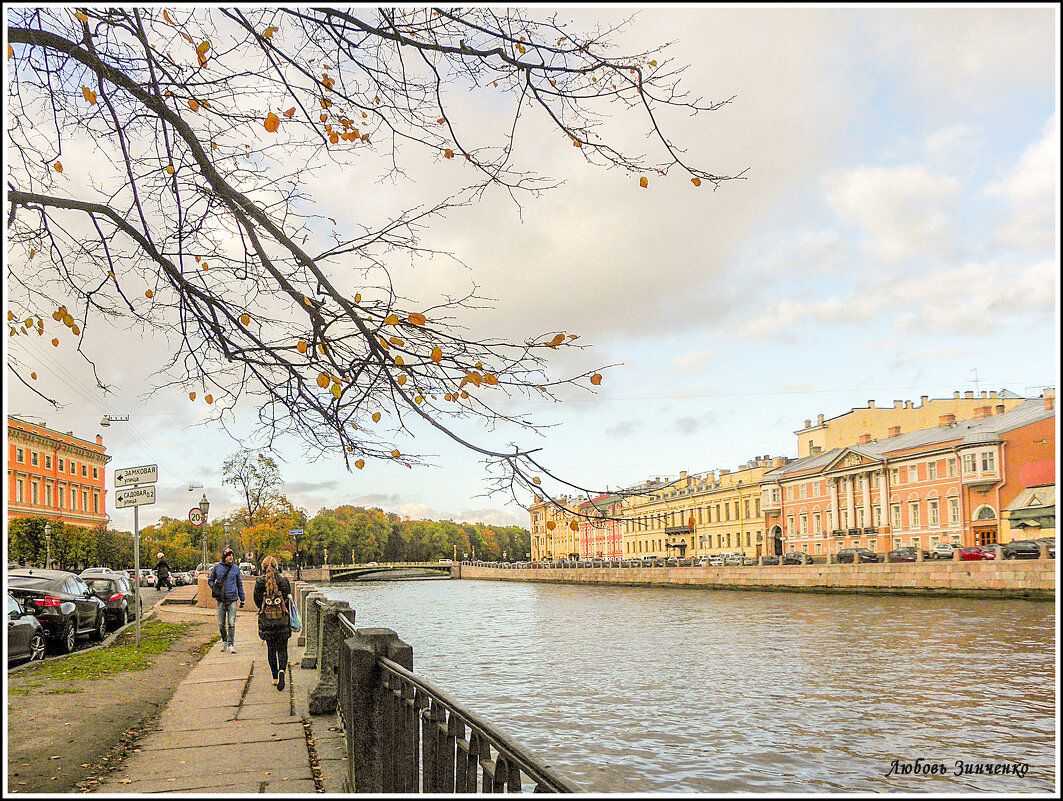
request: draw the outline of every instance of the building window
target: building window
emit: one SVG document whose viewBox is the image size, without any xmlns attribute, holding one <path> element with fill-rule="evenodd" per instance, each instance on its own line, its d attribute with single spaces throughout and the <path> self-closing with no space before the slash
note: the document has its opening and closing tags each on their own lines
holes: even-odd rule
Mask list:
<svg viewBox="0 0 1063 801">
<path fill-rule="evenodd" d="M 960 519 L 960 503 L 959 498 L 948 498 L 948 508 L 949 524 L 958 524 Z"/>
<path fill-rule="evenodd" d="M 814 513 L 813 518 L 813 532 L 822 532 L 821 519 L 821 515 L 818 513 Z"/>
<path fill-rule="evenodd" d="M 911 465 L 908 469 L 908 479 L 909 483 L 916 483 L 918 480 L 918 465 Z"/>
<path fill-rule="evenodd" d="M 808 532 L 808 518 L 807 514 L 800 514 L 800 532 L 802 536 L 807 536 Z"/>
<path fill-rule="evenodd" d="M 21 505 L 24 501 L 24 484 L 23 480 L 19 479 L 16 483 L 16 492 L 17 502 Z"/>
<path fill-rule="evenodd" d="M 724 503 L 723 505 L 724 509 L 725 521 L 730 521 L 730 503 Z"/>
<path fill-rule="evenodd" d="M 897 528 L 901 528 L 901 508 L 900 504 L 893 504 L 891 507 L 892 527 Z"/>
<path fill-rule="evenodd" d="M 744 501 L 745 509 L 745 517 L 748 518 L 751 516 L 750 502 L 749 498 Z"/>
<path fill-rule="evenodd" d="M 38 461 L 38 453 L 34 451 L 30 451 L 31 465 L 34 466 L 38 466 L 39 462 Z"/>
<path fill-rule="evenodd" d="M 761 503 L 760 498 L 754 498 L 755 510 L 755 517 L 761 517 Z"/>
<path fill-rule="evenodd" d="M 31 482 L 31 501 L 33 506 L 39 505 L 38 488 L 38 482 Z"/>
<path fill-rule="evenodd" d="M 927 472 L 928 480 L 933 480 L 937 479 L 937 461 L 932 461 L 927 464 Z"/>
<path fill-rule="evenodd" d="M 986 451 L 982 453 L 982 472 L 995 472 L 995 455 L 993 451 Z"/>
<path fill-rule="evenodd" d="M 931 526 L 936 526 L 940 525 L 939 510 L 939 502 L 936 500 L 928 500 L 928 521 Z"/>
<path fill-rule="evenodd" d="M 16 458 L 17 462 L 22 463 L 24 462 L 24 452 L 22 448 L 16 448 Z"/>
<path fill-rule="evenodd" d="M 81 511 L 88 511 L 88 495 L 87 490 L 82 489 L 81 506 Z"/>
<path fill-rule="evenodd" d="M 951 458 L 946 461 L 947 467 L 947 477 L 956 477 L 957 473 L 957 464 L 955 458 Z"/>
<path fill-rule="evenodd" d="M 45 457 L 45 469 L 51 469 L 52 465 L 52 460 L 51 456 L 46 454 Z"/>
<path fill-rule="evenodd" d="M 787 531 L 792 534 L 795 530 L 794 518 L 791 514 L 791 516 L 787 516 Z"/>
<path fill-rule="evenodd" d="M 963 469 L 965 473 L 972 473 L 976 472 L 977 466 L 976 459 L 976 455 L 968 453 L 963 455 Z"/>
<path fill-rule="evenodd" d="M 64 465 L 64 461 L 62 458 L 58 458 L 57 461 L 57 467 L 58 471 L 62 472 L 65 468 Z"/>
<path fill-rule="evenodd" d="M 856 508 L 857 516 L 857 526 L 861 528 L 865 527 L 865 519 L 864 508 L 865 507 L 861 506 Z"/>
<path fill-rule="evenodd" d="M 919 502 L 909 502 L 909 521 L 910 527 L 914 528 L 920 526 L 920 517 Z"/>
<path fill-rule="evenodd" d="M 52 496 L 53 498 L 52 485 L 46 482 L 45 485 L 45 492 L 44 496 L 45 500 L 45 506 L 49 507 L 53 507 Z"/>
<path fill-rule="evenodd" d="M 899 472 L 899 468 L 891 468 L 890 473 L 890 479 L 892 484 L 896 485 L 900 483 Z"/>
<path fill-rule="evenodd" d="M 83 463 L 81 467 L 81 473 L 82 477 L 87 477 L 87 466 Z"/>
<path fill-rule="evenodd" d="M 98 468 L 94 467 L 93 470 L 93 479 L 97 481 L 99 477 Z"/>
<path fill-rule="evenodd" d="M 69 471 L 71 475 L 75 475 L 76 473 L 76 468 L 75 463 L 71 460 L 69 463 Z"/>
</svg>

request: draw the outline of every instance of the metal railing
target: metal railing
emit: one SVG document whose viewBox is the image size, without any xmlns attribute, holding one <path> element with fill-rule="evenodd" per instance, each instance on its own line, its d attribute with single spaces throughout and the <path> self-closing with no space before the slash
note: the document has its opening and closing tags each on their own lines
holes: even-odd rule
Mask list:
<svg viewBox="0 0 1063 801">
<path fill-rule="evenodd" d="M 346 791 L 358 793 L 467 793 L 520 792 L 529 788 L 536 792 L 579 793 L 582 787 L 537 758 L 524 747 L 414 673 L 412 648 L 389 629 L 361 629 L 354 626 L 354 612 L 345 602 L 329 601 L 309 587 L 299 590 L 298 604 L 302 607 L 306 645 L 302 666 L 318 668 L 319 683 L 310 692 L 310 713 L 338 712 L 347 746 Z"/>
</svg>

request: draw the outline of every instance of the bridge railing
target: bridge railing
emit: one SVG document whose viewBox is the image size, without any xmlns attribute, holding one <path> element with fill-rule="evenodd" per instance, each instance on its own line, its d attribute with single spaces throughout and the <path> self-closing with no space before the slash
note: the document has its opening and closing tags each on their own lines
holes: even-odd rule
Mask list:
<svg viewBox="0 0 1063 801">
<path fill-rule="evenodd" d="M 537 792 L 572 793 L 583 792 L 579 785 L 538 758 L 514 740 L 413 672 L 413 649 L 389 629 L 355 628 L 353 611 L 345 602 L 329 601 L 309 587 L 300 591 L 299 603 L 303 608 L 307 640 L 302 667 L 318 667 L 318 684 L 310 691 L 310 713 L 317 714 L 338 711 L 347 745 L 346 793 L 441 793 L 514 792 L 531 789 Z"/>
</svg>

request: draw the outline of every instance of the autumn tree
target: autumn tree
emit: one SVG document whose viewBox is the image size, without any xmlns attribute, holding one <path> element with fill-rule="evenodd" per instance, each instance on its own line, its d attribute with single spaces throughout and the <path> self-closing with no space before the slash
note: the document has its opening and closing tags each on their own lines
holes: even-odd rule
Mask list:
<svg viewBox="0 0 1063 801">
<path fill-rule="evenodd" d="M 231 485 L 240 492 L 244 500 L 245 523 L 247 527 L 255 527 L 263 510 L 276 499 L 283 483 L 280 475 L 279 468 L 274 458 L 251 450 L 242 450 L 227 458 L 222 467 L 223 485 Z"/>
<path fill-rule="evenodd" d="M 728 103 L 687 97 L 662 47 L 624 54 L 611 45 L 616 30 L 580 30 L 552 15 L 508 9 L 177 8 L 53 7 L 8 7 L 8 282 L 10 335 L 43 337 L 57 347 L 75 345 L 106 387 L 86 332 L 105 323 L 172 342 L 172 359 L 160 368 L 153 392 L 181 392 L 227 427 L 239 401 L 256 407 L 262 436 L 296 435 L 312 453 L 341 455 L 350 470 L 377 459 L 411 465 L 428 457 L 399 450 L 398 437 L 432 429 L 483 456 L 496 489 L 533 491 L 583 490 L 552 475 L 528 448 L 469 439 L 461 420 L 535 428 L 532 420 L 500 410 L 504 398 L 556 397 L 561 386 L 595 390 L 601 367 L 551 378 L 547 360 L 556 350 L 583 346 L 564 325 L 514 341 L 469 333 L 467 314 L 485 305 L 474 293 L 408 301 L 412 290 L 392 284 L 393 267 L 445 256 L 421 239 L 426 226 L 453 208 L 503 196 L 518 206 L 557 183 L 537 173 L 517 144 L 528 123 L 549 125 L 554 134 L 539 146 L 575 148 L 592 165 L 629 171 L 633 193 L 656 181 L 689 191 L 730 179 L 690 163 L 660 123 L 663 109 L 700 114 Z M 387 181 L 413 199 L 398 211 L 354 225 L 335 222 L 348 198 L 315 192 L 315 181 L 323 173 L 349 175 L 364 192 Z M 471 107 L 509 115 L 502 135 L 488 139 Z M 8 362 L 12 378 L 33 388 L 34 363 L 16 348 Z M 410 180 L 429 171 L 436 190 Z"/>
</svg>

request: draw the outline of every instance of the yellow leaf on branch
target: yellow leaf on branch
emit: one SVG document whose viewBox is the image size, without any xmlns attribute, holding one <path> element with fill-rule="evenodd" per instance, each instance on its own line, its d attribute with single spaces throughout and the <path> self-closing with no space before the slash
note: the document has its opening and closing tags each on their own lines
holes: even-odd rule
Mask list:
<svg viewBox="0 0 1063 801">
<path fill-rule="evenodd" d="M 384 318 L 384 323 L 390 325 L 396 325 L 400 322 L 398 316 L 394 314 L 391 314 Z"/>
<path fill-rule="evenodd" d="M 200 66 L 204 66 L 207 60 L 205 55 L 211 46 L 209 42 L 205 40 L 195 47 Z"/>
<path fill-rule="evenodd" d="M 372 416 L 372 420 L 375 422 L 379 422 L 381 418 L 381 414 L 379 412 L 375 412 Z"/>
<path fill-rule="evenodd" d="M 97 97 L 96 93 L 87 87 L 82 85 L 82 92 L 85 99 L 90 105 L 95 105 L 97 102 Z"/>
<path fill-rule="evenodd" d="M 279 127 L 279 119 L 276 114 L 271 112 L 267 116 L 264 122 L 264 128 L 271 133 L 275 133 Z"/>
<path fill-rule="evenodd" d="M 435 347 L 431 353 L 431 358 L 433 362 L 439 363 L 442 358 L 442 352 L 439 347 Z"/>
<path fill-rule="evenodd" d="M 411 313 L 408 317 L 408 322 L 414 325 L 425 325 L 426 321 L 426 317 L 422 314 L 418 313 Z"/>
</svg>

